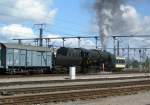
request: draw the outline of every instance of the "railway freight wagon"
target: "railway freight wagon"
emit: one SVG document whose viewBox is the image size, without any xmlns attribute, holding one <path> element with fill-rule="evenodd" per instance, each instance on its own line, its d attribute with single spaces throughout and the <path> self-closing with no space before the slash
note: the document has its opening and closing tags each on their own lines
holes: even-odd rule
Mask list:
<svg viewBox="0 0 150 105">
<path fill-rule="evenodd" d="M 52 67 L 52 58 L 53 52 L 48 48 L 36 46 L 27 45 L 17 44 L 4 43 L 0 43 L 0 66 L 1 72 L 5 72 L 13 74 L 17 72 L 50 72 Z"/>
</svg>

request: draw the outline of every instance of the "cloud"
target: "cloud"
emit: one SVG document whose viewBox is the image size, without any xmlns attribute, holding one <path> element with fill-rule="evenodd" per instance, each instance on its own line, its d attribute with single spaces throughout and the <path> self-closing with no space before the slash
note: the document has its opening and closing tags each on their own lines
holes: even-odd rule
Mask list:
<svg viewBox="0 0 150 105">
<path fill-rule="evenodd" d="M 121 6 L 121 10 L 124 11 L 122 15 L 122 18 L 124 21 L 122 25 L 122 27 L 124 27 L 124 29 L 123 34 L 130 35 L 148 35 L 150 32 L 150 16 L 143 16 L 139 13 L 137 11 L 133 6 L 127 5 L 125 6 Z M 140 47 L 145 46 L 149 44 L 150 44 L 149 39 L 150 38 L 146 38 L 144 37 L 142 38 L 130 38 L 130 46 L 136 47 Z M 125 26 L 128 28 L 125 29 L 124 25 Z M 120 34 L 121 36 L 121 32 L 120 30 Z"/>
<path fill-rule="evenodd" d="M 35 34 L 32 28 L 22 25 L 22 23 L 32 23 L 30 22 L 37 23 L 51 23 L 55 17 L 55 16 L 57 13 L 57 9 L 53 8 L 53 0 L 1 0 L 0 3 L 0 21 L 5 23 L 5 25 L 4 26 L 0 26 L 0 41 L 5 42 L 12 42 L 12 39 L 17 38 L 35 38 L 40 36 L 36 35 Z M 76 39 L 66 39 L 65 44 L 65 46 L 70 47 L 78 47 L 78 40 Z M 82 39 L 81 42 L 81 47 L 92 48 L 95 46 L 93 42 L 89 40 Z M 62 40 L 52 40 L 51 44 L 58 46 L 62 46 Z M 61 35 L 50 34 L 45 37 L 61 37 Z M 34 42 L 29 41 L 32 43 Z M 24 42 L 26 42 L 25 40 Z M 92 46 L 89 46 L 90 45 Z"/>
<path fill-rule="evenodd" d="M 53 9 L 48 6 L 51 6 L 52 4 L 52 0 L 1 0 L 0 3 L 0 20 L 4 22 L 10 23 L 21 22 L 29 21 L 37 23 L 51 23 L 55 16 L 57 12 L 57 9 Z"/>
<path fill-rule="evenodd" d="M 95 43 L 94 45 L 93 41 L 84 39 L 81 39 L 80 47 L 82 48 L 93 49 L 95 48 Z M 65 39 L 65 43 L 64 41 L 65 47 L 69 47 L 78 48 L 78 39 L 71 38 L 73 39 L 69 38 L 71 39 Z M 51 42 L 51 44 L 57 47 L 63 46 L 63 42 L 62 39 L 52 39 Z M 56 37 L 61 37 L 61 35 L 51 34 L 50 33 L 47 37 L 51 38 Z"/>
<path fill-rule="evenodd" d="M 22 38 L 20 39 L 25 38 L 36 38 L 40 36 L 35 35 L 34 31 L 31 28 L 23 26 L 24 25 L 16 24 L 10 24 L 12 25 L 3 26 L 5 27 L 0 27 L 0 39 L 1 39 L 0 41 L 3 42 L 15 42 L 11 39 Z M 95 43 L 94 45 L 93 41 L 84 39 L 81 39 L 80 47 L 85 48 L 91 49 L 95 48 Z M 77 48 L 78 46 L 78 39 L 65 39 L 65 47 L 73 47 Z M 52 39 L 51 41 L 51 45 L 53 45 L 55 47 L 59 47 L 63 46 L 63 42 L 62 39 Z M 49 34 L 45 36 L 49 38 L 62 37 L 62 35 L 54 34 Z M 23 42 L 28 44 L 31 43 L 33 44 L 33 41 L 25 41 Z"/>
<path fill-rule="evenodd" d="M 8 25 L 0 28 L 0 37 L 1 41 L 5 42 L 10 41 L 12 41 L 13 38 L 31 38 L 35 37 L 35 35 L 32 29 L 27 27 L 25 27 L 19 24 L 10 24 L 12 25 Z"/>
</svg>

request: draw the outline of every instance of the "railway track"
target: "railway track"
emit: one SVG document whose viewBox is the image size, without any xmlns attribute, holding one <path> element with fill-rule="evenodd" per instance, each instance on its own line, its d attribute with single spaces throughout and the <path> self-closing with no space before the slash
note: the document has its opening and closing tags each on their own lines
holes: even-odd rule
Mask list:
<svg viewBox="0 0 150 105">
<path fill-rule="evenodd" d="M 22 77 L 20 78 L 24 77 L 22 78 L 31 77 L 42 77 L 53 76 L 51 77 L 56 76 L 68 76 L 68 74 L 33 74 L 33 75 L 21 74 L 23 75 L 19 74 L 14 75 L 6 74 L 0 74 L 0 79 L 7 78 L 18 78 Z M 108 72 L 107 76 L 108 75 L 112 75 L 121 74 L 136 74 L 134 73 L 138 74 L 145 73 L 150 73 L 150 72 L 144 72 L 140 71 L 142 72 L 137 72 L 130 70 L 131 71 L 127 71 L 115 72 Z M 80 73 L 76 75 L 81 76 L 83 76 L 90 75 L 88 76 L 93 75 L 103 75 L 103 72 L 102 74 L 100 73 L 96 73 L 82 74 Z"/>
<path fill-rule="evenodd" d="M 36 81 L 38 80 L 30 81 L 21 81 L 7 82 L 0 82 L 0 86 L 7 86 L 18 85 L 22 85 L 35 84 L 39 84 L 54 83 L 67 83 L 72 82 L 70 83 L 79 82 L 85 82 L 90 81 L 88 82 L 97 81 L 103 81 L 116 80 L 120 80 L 135 79 L 146 78 L 150 78 L 150 76 L 138 76 L 134 77 L 127 77 L 113 78 L 102 78 L 88 79 L 83 79 L 69 80 L 70 79 L 62 80 L 40 80 Z"/>
<path fill-rule="evenodd" d="M 150 90 L 150 80 L 144 80 L 140 81 L 134 81 L 115 83 L 94 84 L 84 85 L 77 85 L 63 86 L 59 86 L 34 88 L 25 88 L 13 90 L 6 90 L 15 94 L 10 94 L 10 96 L 0 96 L 0 105 L 27 105 L 43 103 L 55 102 L 71 100 L 73 101 L 74 100 L 80 99 L 82 100 L 94 98 L 111 96 L 118 95 L 132 94 L 137 92 L 140 91 L 146 90 Z"/>
<path fill-rule="evenodd" d="M 75 85 L 59 86 L 52 86 L 38 87 L 34 87 L 20 88 L 4 89 L 0 89 L 1 95 L 4 95 L 3 92 L 7 94 L 6 95 L 11 95 L 24 94 L 35 93 L 44 92 L 42 93 L 46 92 L 44 93 L 49 92 L 64 91 L 74 90 L 87 89 L 107 88 L 112 87 L 130 86 L 141 84 L 140 85 L 150 84 L 150 80 L 143 80 L 141 81 L 134 81 L 134 83 L 132 82 L 125 82 L 109 83 L 94 84 L 90 84 L 84 85 L 86 84 L 80 85 Z"/>
<path fill-rule="evenodd" d="M 52 92 L 44 93 L 30 94 L 14 96 L 5 97 L 1 97 L 0 100 L 0 105 L 25 105 L 38 104 L 54 102 L 66 101 L 70 100 L 73 101 L 79 99 L 84 100 L 102 97 L 112 96 L 117 95 L 121 95 L 134 94 L 139 91 L 148 90 L 150 90 L 150 85 L 137 85 L 135 86 L 130 86 L 107 88 L 89 89 L 76 90 L 70 91 Z"/>
</svg>

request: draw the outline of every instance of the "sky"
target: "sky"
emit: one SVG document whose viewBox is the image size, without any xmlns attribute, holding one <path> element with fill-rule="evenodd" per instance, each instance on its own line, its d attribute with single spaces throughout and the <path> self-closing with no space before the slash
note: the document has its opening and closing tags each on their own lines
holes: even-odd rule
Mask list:
<svg viewBox="0 0 150 105">
<path fill-rule="evenodd" d="M 96 0 L 91 0 L 89 3 L 89 0 L 1 0 L 0 3 L 0 42 L 12 42 L 13 37 L 14 38 L 33 38 L 38 37 L 39 31 L 38 32 L 38 27 L 33 24 L 45 23 L 47 24 L 44 31 L 44 37 L 48 37 L 71 36 L 94 36 L 99 34 L 99 31 L 97 26 L 97 22 L 95 18 L 95 12 L 92 8 L 92 3 L 96 2 L 94 1 Z M 150 32 L 150 13 L 149 0 L 126 0 L 129 2 L 123 8 L 124 13 L 124 17 L 123 19 L 129 24 L 130 28 L 127 32 L 135 31 L 140 34 L 145 34 L 149 32 Z M 82 39 L 81 44 L 82 47 L 93 48 L 95 47 L 95 43 L 94 40 L 86 39 Z M 70 46 L 77 47 L 77 42 L 79 42 L 75 39 L 70 39 L 66 41 L 65 42 L 66 46 Z M 53 40 L 52 43 L 58 46 L 62 46 L 62 41 L 60 40 Z M 109 40 L 108 45 L 108 47 L 113 47 L 112 42 L 112 40 Z M 137 37 L 136 41 L 142 41 L 146 39 L 138 39 Z M 126 41 L 122 41 L 122 45 L 126 43 Z M 149 43 L 148 39 L 144 42 Z M 134 43 L 133 47 L 138 44 Z"/>
<path fill-rule="evenodd" d="M 150 1 L 148 0 L 141 0 L 140 2 L 140 0 L 137 2 L 133 2 L 136 0 L 130 0 L 130 2 L 129 0 L 130 4 L 134 6 L 139 13 L 140 14 L 146 16 L 150 16 L 150 9 L 149 5 Z"/>
<path fill-rule="evenodd" d="M 90 13 L 86 11 L 84 7 L 82 7 L 82 4 L 80 0 L 54 0 L 54 4 L 57 9 L 58 9 L 58 13 L 55 18 L 54 20 L 54 24 L 49 30 L 53 32 L 58 32 L 60 34 L 70 34 L 76 36 L 74 35 L 79 36 L 76 34 L 84 33 L 88 33 L 89 31 L 91 18 Z"/>
</svg>

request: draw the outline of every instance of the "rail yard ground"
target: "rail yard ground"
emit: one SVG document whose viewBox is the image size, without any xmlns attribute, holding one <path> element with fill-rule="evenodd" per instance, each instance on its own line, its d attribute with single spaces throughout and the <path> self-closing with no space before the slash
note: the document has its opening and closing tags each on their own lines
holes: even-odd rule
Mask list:
<svg viewBox="0 0 150 105">
<path fill-rule="evenodd" d="M 102 104 L 92 104 L 93 100 L 98 103 L 100 101 L 105 102 L 105 100 L 111 99 L 112 101 L 116 98 L 118 98 L 115 96 L 129 95 L 137 93 L 143 91 L 150 91 L 150 73 L 137 73 L 123 74 L 119 74 L 101 73 L 103 74 L 95 75 L 79 75 L 76 80 L 68 80 L 69 76 L 51 76 L 49 75 L 29 77 L 11 77 L 13 78 L 8 77 L 4 77 L 0 78 L 0 105 L 31 105 L 35 104 L 44 105 L 51 105 L 55 104 L 62 105 L 100 105 Z M 118 101 L 118 102 L 119 104 L 112 103 L 114 104 L 109 104 L 107 103 L 101 105 L 119 105 L 122 101 Z M 109 96 L 114 96 L 115 98 L 111 97 Z M 104 97 L 109 97 L 105 99 L 104 98 Z M 47 103 L 48 104 L 43 104 L 43 103 Z"/>
<path fill-rule="evenodd" d="M 66 102 L 55 103 L 41 104 L 42 105 L 150 105 L 150 91 L 145 91 L 147 92 L 143 91 L 145 92 L 140 92 L 136 94 L 131 95 L 119 96 L 108 97 L 104 98 L 92 99 L 87 101 L 87 100 L 70 101 Z"/>
</svg>

